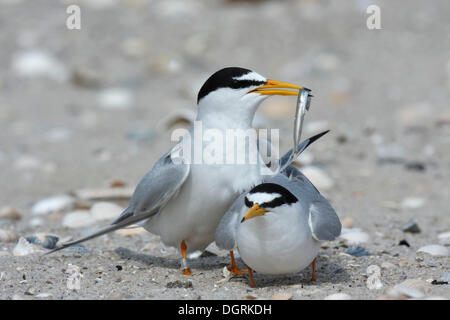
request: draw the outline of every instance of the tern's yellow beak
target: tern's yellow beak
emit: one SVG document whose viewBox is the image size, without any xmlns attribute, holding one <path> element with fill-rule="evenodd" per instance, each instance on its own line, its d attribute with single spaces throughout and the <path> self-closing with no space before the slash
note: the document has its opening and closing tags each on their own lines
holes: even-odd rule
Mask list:
<svg viewBox="0 0 450 320">
<path fill-rule="evenodd" d="M 268 83 L 264 85 L 256 88 L 248 92 L 251 93 L 259 93 L 262 95 L 290 95 L 297 96 L 299 92 L 300 89 L 301 91 L 304 87 L 284 82 L 268 79 Z M 282 90 L 284 89 L 296 89 L 294 90 Z"/>
<path fill-rule="evenodd" d="M 245 215 L 241 222 L 243 222 L 247 220 L 255 217 L 264 215 L 264 214 L 270 210 L 267 210 L 267 209 L 259 207 L 259 204 L 255 203 Z"/>
</svg>

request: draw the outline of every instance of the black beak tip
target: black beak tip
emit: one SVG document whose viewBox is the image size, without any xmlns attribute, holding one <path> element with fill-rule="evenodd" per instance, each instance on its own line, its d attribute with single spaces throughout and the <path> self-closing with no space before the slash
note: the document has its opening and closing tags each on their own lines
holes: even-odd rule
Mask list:
<svg viewBox="0 0 450 320">
<path fill-rule="evenodd" d="M 245 220 L 245 217 L 243 217 L 241 221 L 242 224 Z"/>
</svg>

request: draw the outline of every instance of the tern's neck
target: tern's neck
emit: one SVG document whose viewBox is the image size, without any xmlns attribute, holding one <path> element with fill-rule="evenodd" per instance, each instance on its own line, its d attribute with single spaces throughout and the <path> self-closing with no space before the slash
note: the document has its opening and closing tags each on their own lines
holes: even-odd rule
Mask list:
<svg viewBox="0 0 450 320">
<path fill-rule="evenodd" d="M 223 129 L 247 129 L 252 128 L 252 123 L 257 109 L 259 105 L 259 103 L 250 106 L 238 104 L 236 105 L 230 104 L 224 105 L 200 103 L 198 107 L 198 111 L 196 121 L 202 121 L 203 126 L 208 128 Z"/>
<path fill-rule="evenodd" d="M 201 112 L 200 109 L 197 115 L 196 121 L 201 121 L 204 127 L 212 128 L 217 129 L 247 129 L 252 128 L 252 124 L 255 112 L 250 113 L 242 112 L 243 113 L 233 112 L 232 114 L 223 112 Z"/>
</svg>

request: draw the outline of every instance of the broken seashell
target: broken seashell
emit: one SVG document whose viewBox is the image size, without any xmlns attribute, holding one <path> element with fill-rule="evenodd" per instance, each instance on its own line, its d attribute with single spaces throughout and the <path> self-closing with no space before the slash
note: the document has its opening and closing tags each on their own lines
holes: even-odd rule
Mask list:
<svg viewBox="0 0 450 320">
<path fill-rule="evenodd" d="M 29 242 L 24 238 L 22 237 L 21 236 L 16 246 L 13 251 L 13 255 L 16 256 L 24 256 L 35 253 L 42 252 L 44 251 L 40 250 L 39 250 L 38 246 L 35 245 Z"/>
</svg>

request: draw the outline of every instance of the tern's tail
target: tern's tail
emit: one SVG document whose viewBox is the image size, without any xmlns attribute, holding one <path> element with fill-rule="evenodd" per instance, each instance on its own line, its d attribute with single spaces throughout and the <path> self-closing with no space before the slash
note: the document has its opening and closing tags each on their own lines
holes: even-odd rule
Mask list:
<svg viewBox="0 0 450 320">
<path fill-rule="evenodd" d="M 153 210 L 145 214 L 141 214 L 134 217 L 133 213 L 128 207 L 121 215 L 122 218 L 118 219 L 108 226 L 101 228 L 100 230 L 80 239 L 63 243 L 62 245 L 44 254 L 45 255 L 49 254 L 83 242 L 97 237 L 116 230 L 119 229 L 124 228 L 130 225 L 149 218 L 149 217 L 155 213 Z"/>
<path fill-rule="evenodd" d="M 125 226 L 117 225 L 110 225 L 100 229 L 100 230 L 94 233 L 80 239 L 63 243 L 62 245 L 50 251 L 45 253 L 44 255 L 50 254 L 52 253 L 66 248 L 83 242 L 94 238 L 113 231 L 124 227 Z"/>
</svg>

